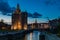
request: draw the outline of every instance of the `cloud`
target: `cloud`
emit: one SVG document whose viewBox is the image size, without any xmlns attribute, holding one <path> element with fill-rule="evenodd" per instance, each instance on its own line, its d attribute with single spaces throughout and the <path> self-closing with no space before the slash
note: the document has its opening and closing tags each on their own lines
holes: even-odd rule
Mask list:
<svg viewBox="0 0 60 40">
<path fill-rule="evenodd" d="M 16 8 L 14 7 L 9 7 L 11 6 L 7 3 L 9 2 L 6 2 L 0 1 L 0 10 L 4 16 L 5 15 L 8 13 L 10 13 Z"/>
<path fill-rule="evenodd" d="M 36 12 L 33 14 L 33 18 L 38 18 L 42 16 L 43 15 Z"/>
<path fill-rule="evenodd" d="M 32 15 L 32 13 L 28 13 L 28 17 L 33 18 L 38 18 L 42 16 L 43 15 L 36 12 L 35 11 Z"/>
<path fill-rule="evenodd" d="M 57 3 L 57 0 L 46 0 L 44 3 L 47 5 L 53 5 Z"/>
<path fill-rule="evenodd" d="M 6 15 L 8 16 L 12 16 L 12 13 L 7 13 Z"/>
<path fill-rule="evenodd" d="M 33 16 L 33 14 L 29 13 L 28 12 L 28 17 L 32 18 Z"/>
<path fill-rule="evenodd" d="M 53 6 L 56 7 L 60 12 L 60 0 L 45 0 L 44 3 L 45 5 L 49 6 Z"/>
</svg>

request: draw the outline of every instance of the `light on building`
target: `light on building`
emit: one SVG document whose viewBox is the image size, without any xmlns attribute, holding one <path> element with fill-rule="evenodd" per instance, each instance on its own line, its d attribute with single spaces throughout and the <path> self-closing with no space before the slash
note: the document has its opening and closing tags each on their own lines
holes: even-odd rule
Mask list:
<svg viewBox="0 0 60 40">
<path fill-rule="evenodd" d="M 2 27 L 2 29 L 7 29 L 4 27 Z"/>
<path fill-rule="evenodd" d="M 24 30 L 27 30 L 27 25 L 25 23 L 24 28 Z"/>
</svg>

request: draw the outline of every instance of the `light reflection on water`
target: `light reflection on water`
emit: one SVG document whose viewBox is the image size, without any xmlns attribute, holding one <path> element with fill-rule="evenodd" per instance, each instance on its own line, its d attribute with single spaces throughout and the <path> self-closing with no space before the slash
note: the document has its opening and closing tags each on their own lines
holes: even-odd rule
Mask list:
<svg viewBox="0 0 60 40">
<path fill-rule="evenodd" d="M 39 38 L 40 32 L 36 31 L 35 31 L 31 33 L 26 35 L 26 40 L 39 40 Z"/>
</svg>

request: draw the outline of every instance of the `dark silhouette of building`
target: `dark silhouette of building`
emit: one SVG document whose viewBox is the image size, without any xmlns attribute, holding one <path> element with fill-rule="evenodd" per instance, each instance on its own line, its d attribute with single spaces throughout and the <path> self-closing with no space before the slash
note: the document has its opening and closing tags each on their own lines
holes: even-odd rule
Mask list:
<svg viewBox="0 0 60 40">
<path fill-rule="evenodd" d="M 21 12 L 19 4 L 17 4 L 17 6 L 16 10 L 12 15 L 12 25 L 11 29 L 17 30 L 21 30 L 25 28 L 26 30 L 27 26 L 27 12 Z"/>
<path fill-rule="evenodd" d="M 27 29 L 27 12 L 22 12 L 21 14 L 22 16 L 21 17 L 22 27 L 23 29 Z"/>
<path fill-rule="evenodd" d="M 39 27 L 37 21 L 37 19 L 35 19 L 35 24 L 34 22 L 32 26 L 34 26 L 32 28 L 38 29 Z"/>
<path fill-rule="evenodd" d="M 38 23 L 36 19 L 35 22 L 35 23 L 28 24 L 28 29 L 48 29 L 49 27 L 49 23 Z"/>
<path fill-rule="evenodd" d="M 54 19 L 49 21 L 50 27 L 51 29 L 55 29 L 57 26 L 59 22 L 58 19 Z"/>
<path fill-rule="evenodd" d="M 11 30 L 11 25 L 4 23 L 4 21 L 2 19 L 0 22 L 0 30 Z"/>
<path fill-rule="evenodd" d="M 18 3 L 17 6 L 17 7 L 15 11 L 12 15 L 12 28 L 10 29 L 17 29 L 15 30 L 19 29 L 22 29 L 21 24 L 21 11 Z"/>
</svg>

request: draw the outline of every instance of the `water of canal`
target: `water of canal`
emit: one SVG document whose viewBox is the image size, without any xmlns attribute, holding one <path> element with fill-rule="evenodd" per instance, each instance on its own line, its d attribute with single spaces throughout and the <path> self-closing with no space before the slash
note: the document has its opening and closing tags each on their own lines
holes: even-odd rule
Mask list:
<svg viewBox="0 0 60 40">
<path fill-rule="evenodd" d="M 25 38 L 25 40 L 39 40 L 40 31 L 39 33 L 39 31 L 35 31 L 31 33 L 26 35 Z"/>
</svg>

